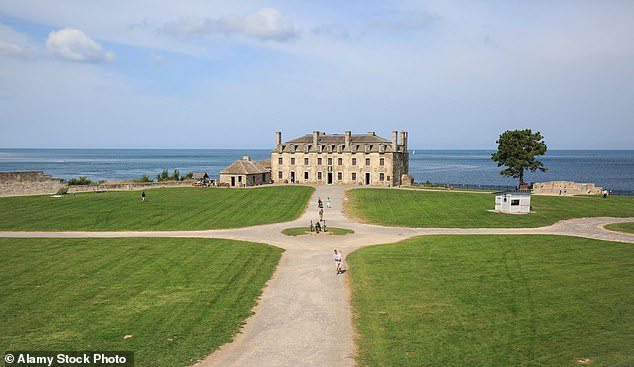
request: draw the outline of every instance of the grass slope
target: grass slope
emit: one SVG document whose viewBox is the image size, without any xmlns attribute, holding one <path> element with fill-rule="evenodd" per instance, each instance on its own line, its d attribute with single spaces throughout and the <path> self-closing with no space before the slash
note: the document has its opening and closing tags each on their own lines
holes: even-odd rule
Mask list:
<svg viewBox="0 0 634 367">
<path fill-rule="evenodd" d="M 351 253 L 347 258 L 351 278 L 355 324 L 359 339 L 359 366 L 578 366 L 583 359 L 589 359 L 592 366 L 632 365 L 634 361 L 634 269 L 634 249 L 633 245 L 570 237 L 536 236 L 431 236 L 414 238 L 394 244 L 369 247 Z"/>
<path fill-rule="evenodd" d="M 531 201 L 533 213 L 524 215 L 513 215 L 490 212 L 494 207 L 495 196 L 491 194 L 421 191 L 409 190 L 355 189 L 347 191 L 348 202 L 347 207 L 349 214 L 366 222 L 390 226 L 421 227 L 497 228 L 538 227 L 552 224 L 560 220 L 581 217 L 611 216 L 616 217 L 634 217 L 634 197 L 611 197 L 607 200 L 599 197 L 560 197 L 532 196 Z"/>
<path fill-rule="evenodd" d="M 634 222 L 627 222 L 625 223 L 614 223 L 606 225 L 605 228 L 609 230 L 624 232 L 629 233 L 634 233 Z"/>
<path fill-rule="evenodd" d="M 0 350 L 126 350 L 135 351 L 135 366 L 187 366 L 230 340 L 250 314 L 264 284 L 270 277 L 280 258 L 282 250 L 266 245 L 237 241 L 212 239 L 0 239 L 0 326 Z M 127 334 L 133 335 L 132 339 L 122 339 Z"/>
<path fill-rule="evenodd" d="M 170 188 L 146 190 L 146 202 L 141 202 L 140 191 L 91 193 L 73 195 L 57 198 L 46 196 L 36 196 L 0 198 L 0 230 L 34 230 L 57 231 L 80 230 L 98 231 L 115 230 L 197 230 L 240 227 L 289 221 L 298 217 L 303 211 L 314 189 L 309 187 L 294 186 L 251 188 L 249 189 L 224 189 Z"/>
</svg>

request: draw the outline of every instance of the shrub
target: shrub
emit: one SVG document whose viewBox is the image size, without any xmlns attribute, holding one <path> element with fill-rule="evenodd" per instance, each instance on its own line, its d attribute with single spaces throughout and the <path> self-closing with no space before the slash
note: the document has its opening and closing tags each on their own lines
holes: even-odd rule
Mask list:
<svg viewBox="0 0 634 367">
<path fill-rule="evenodd" d="M 78 178 L 73 178 L 68 181 L 68 185 L 88 185 L 92 184 L 92 181 L 85 176 L 81 176 Z"/>
<path fill-rule="evenodd" d="M 143 183 L 146 182 L 153 182 L 153 178 L 152 180 L 148 175 L 144 175 L 140 178 L 132 181 L 135 182 Z"/>
</svg>

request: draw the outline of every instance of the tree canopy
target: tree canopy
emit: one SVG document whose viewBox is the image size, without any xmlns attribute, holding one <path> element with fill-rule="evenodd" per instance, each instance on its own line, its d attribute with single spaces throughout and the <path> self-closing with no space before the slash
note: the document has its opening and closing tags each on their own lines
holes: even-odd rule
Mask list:
<svg viewBox="0 0 634 367">
<path fill-rule="evenodd" d="M 520 186 L 524 185 L 524 171 L 528 170 L 532 172 L 539 170 L 543 172 L 547 170 L 542 163 L 535 158 L 546 153 L 547 147 L 540 132 L 533 133 L 530 128 L 524 130 L 519 130 L 505 131 L 496 142 L 498 145 L 498 150 L 492 154 L 492 160 L 496 161 L 498 166 L 506 166 L 507 168 L 499 172 L 502 175 L 520 179 Z"/>
</svg>

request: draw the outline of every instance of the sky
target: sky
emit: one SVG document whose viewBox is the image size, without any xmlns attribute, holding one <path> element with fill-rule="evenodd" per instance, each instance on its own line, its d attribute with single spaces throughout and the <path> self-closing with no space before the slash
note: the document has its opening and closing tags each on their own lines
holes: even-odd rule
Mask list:
<svg viewBox="0 0 634 367">
<path fill-rule="evenodd" d="M 0 148 L 273 148 L 277 130 L 285 141 L 319 130 L 329 134 L 350 131 L 356 134 L 371 131 L 391 140 L 391 130 L 408 131 L 410 149 L 495 149 L 498 136 L 506 130 L 529 129 L 541 132 L 549 149 L 634 149 L 634 1 L 408 1 L 404 0 L 282 1 L 111 0 L 107 1 L 61 0 L 0 0 Z"/>
</svg>

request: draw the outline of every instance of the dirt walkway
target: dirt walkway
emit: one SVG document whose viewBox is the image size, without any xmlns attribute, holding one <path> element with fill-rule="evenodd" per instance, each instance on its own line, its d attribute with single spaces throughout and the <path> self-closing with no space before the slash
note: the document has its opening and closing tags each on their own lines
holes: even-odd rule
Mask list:
<svg viewBox="0 0 634 367">
<path fill-rule="evenodd" d="M 0 232 L 0 237 L 53 237 L 64 238 L 87 237 L 111 238 L 116 237 L 180 237 L 225 238 L 267 243 L 286 249 L 276 272 L 266 287 L 253 316 L 232 343 L 226 345 L 199 363 L 196 367 L 231 366 L 353 366 L 355 349 L 350 299 L 346 275 L 336 275 L 331 254 L 334 248 L 342 250 L 345 255 L 361 247 L 374 244 L 389 243 L 420 235 L 441 234 L 546 234 L 578 236 L 604 240 L 634 243 L 634 235 L 608 231 L 601 227 L 608 223 L 634 221 L 634 218 L 586 218 L 563 221 L 547 227 L 516 229 L 405 228 L 385 227 L 354 222 L 343 215 L 343 206 L 346 186 L 318 186 L 306 210 L 299 219 L 291 222 L 236 229 L 199 231 L 141 232 Z M 328 226 L 352 229 L 356 232 L 352 235 L 338 236 L 324 234 L 293 237 L 282 235 L 281 230 L 292 227 L 307 226 L 318 219 L 317 197 L 325 201 L 330 196 L 333 208 L 324 208 L 324 218 Z"/>
</svg>

